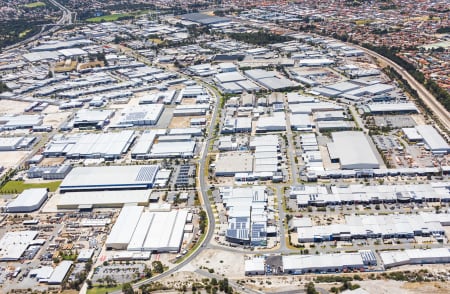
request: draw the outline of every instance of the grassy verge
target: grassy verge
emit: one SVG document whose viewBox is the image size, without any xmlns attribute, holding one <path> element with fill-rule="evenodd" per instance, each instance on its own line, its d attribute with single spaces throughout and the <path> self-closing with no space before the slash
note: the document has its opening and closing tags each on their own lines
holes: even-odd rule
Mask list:
<svg viewBox="0 0 450 294">
<path fill-rule="evenodd" d="M 30 31 L 31 33 L 31 29 L 27 29 L 29 30 L 22 31 L 19 35 L 19 38 L 24 38 Z"/>
<path fill-rule="evenodd" d="M 24 191 L 25 189 L 36 188 L 47 188 L 52 192 L 56 191 L 60 185 L 62 181 L 58 181 L 43 183 L 26 183 L 22 181 L 9 181 L 0 189 L 0 193 L 20 193 Z"/>
<path fill-rule="evenodd" d="M 286 238 L 285 236 L 286 247 L 291 250 L 300 250 L 300 249 L 290 244 L 288 235 Z"/>
<path fill-rule="evenodd" d="M 192 254 L 199 248 L 206 236 L 206 233 L 203 233 L 200 237 L 195 245 L 189 250 L 187 254 L 175 261 L 177 262 L 174 263 L 180 263 L 182 262 Z"/>
<path fill-rule="evenodd" d="M 98 287 L 96 286 L 92 288 L 87 290 L 87 294 L 103 294 L 112 292 L 123 289 L 122 288 L 122 285 L 117 285 L 119 286 L 111 287 Z"/>
</svg>

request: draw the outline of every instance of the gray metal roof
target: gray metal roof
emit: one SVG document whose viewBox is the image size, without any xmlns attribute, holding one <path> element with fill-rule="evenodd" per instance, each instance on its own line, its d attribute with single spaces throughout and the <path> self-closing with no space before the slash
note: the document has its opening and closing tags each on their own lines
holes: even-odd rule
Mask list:
<svg viewBox="0 0 450 294">
<path fill-rule="evenodd" d="M 48 280 L 48 284 L 61 284 L 72 266 L 73 262 L 67 260 L 63 260 L 63 261 L 59 263 L 57 267 L 54 270 L 52 274 Z"/>
<path fill-rule="evenodd" d="M 433 126 L 427 125 L 422 125 L 420 126 L 416 126 L 416 129 L 418 133 L 422 136 L 425 142 L 429 147 L 432 151 L 443 151 L 447 152 L 450 150 L 450 146 L 449 145 Z"/>
<path fill-rule="evenodd" d="M 332 133 L 333 143 L 328 143 L 329 154 L 334 158 L 339 158 L 342 169 L 369 168 L 379 168 L 379 163 L 370 144 L 369 145 L 368 138 L 362 132 L 346 131 L 344 132 L 338 132 Z"/>
<path fill-rule="evenodd" d="M 106 244 L 109 248 L 109 246 L 113 247 L 114 245 L 119 246 L 127 246 L 131 239 L 138 223 L 142 214 L 143 210 L 143 206 L 125 206 L 121 211 L 118 218 L 111 231 L 107 239 Z"/>
<path fill-rule="evenodd" d="M 97 189 L 95 190 L 110 189 L 128 187 L 132 188 L 134 187 L 138 188 L 151 187 L 159 167 L 156 165 L 134 165 L 130 166 L 111 166 L 89 167 L 76 167 L 69 173 L 63 181 L 60 187 L 61 191 L 74 189 L 78 190 L 89 189 Z"/>
<path fill-rule="evenodd" d="M 34 189 L 29 189 L 25 190 L 15 199 L 10 203 L 8 204 L 7 208 L 8 210 L 23 207 L 33 207 L 37 205 L 42 202 L 44 198 L 47 198 L 47 189 L 45 188 L 32 188 Z"/>
</svg>

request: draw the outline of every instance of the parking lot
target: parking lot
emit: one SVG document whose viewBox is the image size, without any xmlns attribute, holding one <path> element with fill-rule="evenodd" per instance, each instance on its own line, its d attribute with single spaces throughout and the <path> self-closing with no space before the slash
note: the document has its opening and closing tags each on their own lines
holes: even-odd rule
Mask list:
<svg viewBox="0 0 450 294">
<path fill-rule="evenodd" d="M 123 263 L 125 264 L 116 264 L 97 267 L 94 271 L 94 274 L 91 280 L 95 283 L 102 283 L 108 277 L 116 281 L 118 284 L 137 279 L 144 273 L 145 265 L 141 263 L 135 264 Z"/>
</svg>

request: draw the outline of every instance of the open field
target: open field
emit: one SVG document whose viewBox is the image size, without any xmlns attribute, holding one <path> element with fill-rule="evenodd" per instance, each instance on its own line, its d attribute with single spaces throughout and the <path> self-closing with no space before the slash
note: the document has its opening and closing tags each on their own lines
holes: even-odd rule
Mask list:
<svg viewBox="0 0 450 294">
<path fill-rule="evenodd" d="M 100 16 L 87 19 L 86 20 L 87 22 L 91 22 L 96 23 L 101 22 L 112 21 L 116 21 L 122 18 L 127 17 L 133 16 L 132 14 L 128 13 L 117 13 L 119 14 L 115 14 Z"/>
<path fill-rule="evenodd" d="M 47 188 L 52 192 L 56 191 L 60 185 L 61 181 L 48 182 L 38 183 L 26 183 L 22 181 L 9 181 L 0 189 L 0 193 L 20 193 L 24 191 L 25 189 L 36 188 Z"/>
<path fill-rule="evenodd" d="M 34 8 L 46 6 L 47 5 L 43 2 L 38 1 L 36 2 L 29 3 L 24 5 L 24 7 L 30 8 Z"/>
<path fill-rule="evenodd" d="M 202 266 L 208 268 L 214 269 L 216 274 L 226 276 L 231 279 L 239 279 L 243 275 L 244 271 L 244 259 L 240 256 L 233 252 L 230 252 L 213 249 L 207 249 L 202 252 L 191 264 L 194 268 L 199 268 Z"/>
<path fill-rule="evenodd" d="M 95 17 L 86 19 L 87 22 L 95 23 L 111 21 L 115 21 L 119 20 L 123 18 L 136 17 L 134 16 L 145 14 L 149 12 L 145 10 L 141 11 L 140 11 L 129 13 L 120 13 Z"/>
<path fill-rule="evenodd" d="M 30 32 L 31 32 L 31 29 L 26 29 L 28 30 L 23 31 L 19 34 L 19 38 L 23 38 L 24 37 Z"/>
</svg>

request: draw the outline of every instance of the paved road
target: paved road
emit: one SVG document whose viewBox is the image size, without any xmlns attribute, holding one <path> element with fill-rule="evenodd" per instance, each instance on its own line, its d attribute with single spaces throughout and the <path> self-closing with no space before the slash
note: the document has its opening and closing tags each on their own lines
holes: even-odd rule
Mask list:
<svg viewBox="0 0 450 294">
<path fill-rule="evenodd" d="M 286 130 L 287 144 L 286 148 L 288 157 L 291 164 L 291 180 L 292 184 L 296 184 L 298 181 L 298 167 L 295 161 L 296 152 L 295 151 L 295 146 L 293 143 L 293 134 L 291 129 L 290 112 L 286 112 Z M 285 109 L 288 110 L 289 106 L 286 99 L 284 102 Z"/>
<path fill-rule="evenodd" d="M 278 223 L 280 246 L 277 252 L 283 254 L 292 252 L 292 250 L 287 247 L 286 238 L 285 221 L 287 223 L 285 210 L 283 206 L 283 200 L 285 196 L 284 193 L 284 187 L 286 186 L 278 185 L 277 184 L 276 189 L 278 208 L 279 218 Z"/>
<path fill-rule="evenodd" d="M 210 242 L 214 234 L 215 224 L 214 216 L 211 204 L 207 193 L 208 187 L 206 183 L 204 175 L 205 175 L 206 163 L 206 159 L 208 152 L 209 141 L 213 138 L 215 124 L 219 108 L 220 96 L 215 89 L 206 84 L 202 84 L 213 94 L 215 102 L 207 135 L 199 160 L 198 177 L 200 185 L 199 190 L 203 208 L 206 212 L 208 217 L 208 230 L 205 237 L 200 245 L 200 247 L 180 263 L 167 271 L 159 275 L 133 284 L 133 288 L 137 289 L 141 286 L 169 276 L 182 268 L 196 258 Z M 121 291 L 110 292 L 113 293 L 121 293 Z"/>
<path fill-rule="evenodd" d="M 57 7 L 63 12 L 63 16 L 61 18 L 56 24 L 59 25 L 67 24 L 68 25 L 72 24 L 72 12 L 67 8 L 55 0 L 50 0 L 48 1 Z"/>
<path fill-rule="evenodd" d="M 73 13 L 71 11 L 55 0 L 49 0 L 50 2 L 61 10 L 63 14 L 59 20 L 54 24 L 47 24 L 43 25 L 40 32 L 26 39 L 7 47 L 5 47 L 5 51 L 11 50 L 19 47 L 39 39 L 43 36 L 47 34 L 52 33 L 56 31 L 60 28 L 60 26 L 67 24 L 67 25 L 72 24 L 72 17 Z M 48 27 L 51 27 L 48 31 L 47 30 Z"/>
<path fill-rule="evenodd" d="M 433 112 L 441 122 L 447 129 L 450 129 L 450 115 L 449 113 L 426 88 L 415 79 L 403 68 L 394 62 L 387 58 L 381 55 L 366 48 L 352 44 L 352 46 L 358 47 L 360 49 L 365 51 L 369 55 L 377 59 L 381 60 L 390 66 L 397 70 L 398 73 L 401 74 L 404 79 L 408 81 L 412 88 L 418 92 L 419 96 L 424 102 Z"/>
</svg>

